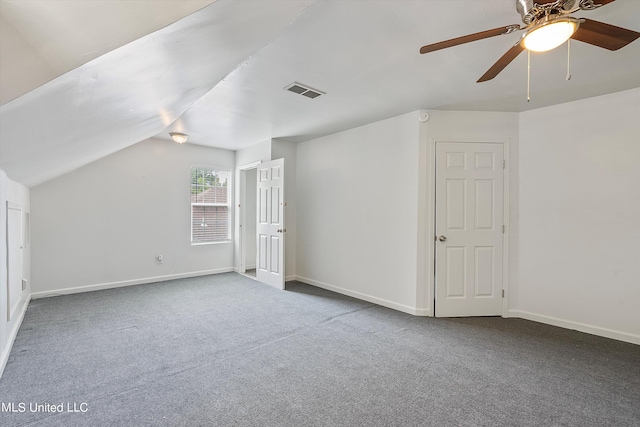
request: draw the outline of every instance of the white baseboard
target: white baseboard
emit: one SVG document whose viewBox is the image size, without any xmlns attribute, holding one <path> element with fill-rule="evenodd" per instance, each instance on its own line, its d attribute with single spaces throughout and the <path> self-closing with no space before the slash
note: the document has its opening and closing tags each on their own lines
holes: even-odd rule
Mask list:
<svg viewBox="0 0 640 427">
<path fill-rule="evenodd" d="M 426 309 L 413 307 L 391 301 L 348 289 L 326 283 L 312 279 L 300 276 L 296 276 L 295 280 L 314 286 L 352 297 L 379 305 L 417 316 L 430 316 L 430 310 Z"/>
<path fill-rule="evenodd" d="M 289 275 L 291 276 L 286 276 L 285 278 L 285 282 L 294 281 L 298 280 L 297 276 L 293 275 Z"/>
<path fill-rule="evenodd" d="M 433 314 L 430 308 L 415 308 L 415 315 L 418 316 L 433 317 Z"/>
<path fill-rule="evenodd" d="M 538 322 L 560 327 L 567 329 L 574 330 L 608 338 L 640 345 L 640 335 L 623 332 L 601 327 L 549 316 L 518 310 L 509 310 L 509 317 L 517 317 Z"/>
<path fill-rule="evenodd" d="M 124 281 L 90 285 L 39 292 L 32 293 L 30 297 L 34 299 L 87 292 L 108 289 L 159 282 L 215 274 L 230 272 L 234 271 L 233 267 L 219 269 L 182 273 L 144 278 Z"/>
<path fill-rule="evenodd" d="M 8 340 L 8 344 L 5 349 L 0 356 L 0 378 L 1 378 L 7 363 L 12 347 L 23 321 L 29 304 L 31 299 L 31 295 L 28 295 L 18 315 L 18 318 L 15 323 L 9 335 Z"/>
</svg>

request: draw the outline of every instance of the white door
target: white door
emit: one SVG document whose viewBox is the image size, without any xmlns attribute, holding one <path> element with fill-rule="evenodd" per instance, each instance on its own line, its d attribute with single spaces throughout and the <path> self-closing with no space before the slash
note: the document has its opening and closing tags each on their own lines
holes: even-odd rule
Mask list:
<svg viewBox="0 0 640 427">
<path fill-rule="evenodd" d="M 504 157 L 502 144 L 482 143 L 460 143 L 438 142 L 436 146 L 436 254 L 435 277 L 436 284 L 435 313 L 438 317 L 502 315 L 503 268 L 504 198 Z"/>
<path fill-rule="evenodd" d="M 284 158 L 262 163 L 257 168 L 257 234 L 256 275 L 257 280 L 281 289 L 285 289 L 284 254 L 284 205 Z"/>
</svg>

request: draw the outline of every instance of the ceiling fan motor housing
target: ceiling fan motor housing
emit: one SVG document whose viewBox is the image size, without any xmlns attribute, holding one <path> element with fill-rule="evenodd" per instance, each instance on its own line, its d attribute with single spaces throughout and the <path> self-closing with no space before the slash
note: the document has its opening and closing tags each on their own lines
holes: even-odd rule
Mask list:
<svg viewBox="0 0 640 427">
<path fill-rule="evenodd" d="M 524 23 L 528 25 L 535 22 L 541 18 L 550 14 L 555 15 L 566 13 L 571 13 L 574 9 L 576 0 L 559 0 L 547 2 L 542 2 L 539 4 L 533 0 L 516 0 L 516 9 L 520 14 Z"/>
</svg>

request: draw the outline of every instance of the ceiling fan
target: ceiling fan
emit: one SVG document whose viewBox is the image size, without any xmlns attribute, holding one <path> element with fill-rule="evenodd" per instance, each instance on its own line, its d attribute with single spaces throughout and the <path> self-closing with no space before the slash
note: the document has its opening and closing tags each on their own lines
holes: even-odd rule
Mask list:
<svg viewBox="0 0 640 427">
<path fill-rule="evenodd" d="M 524 26 L 514 24 L 468 35 L 437 43 L 424 46 L 419 51 L 423 54 L 495 36 L 507 34 L 522 30 L 526 31 L 518 42 L 513 46 L 479 79 L 478 83 L 493 79 L 504 69 L 524 50 L 542 52 L 547 51 L 559 46 L 570 38 L 613 51 L 623 47 L 640 37 L 640 33 L 635 31 L 588 19 L 571 17 L 572 13 L 582 10 L 593 10 L 610 3 L 616 0 L 516 0 L 516 9 L 521 15 Z"/>
</svg>

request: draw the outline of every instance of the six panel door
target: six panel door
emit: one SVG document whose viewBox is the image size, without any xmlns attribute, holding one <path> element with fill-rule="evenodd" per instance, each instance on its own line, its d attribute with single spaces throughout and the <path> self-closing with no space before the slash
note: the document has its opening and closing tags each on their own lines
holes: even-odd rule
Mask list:
<svg viewBox="0 0 640 427">
<path fill-rule="evenodd" d="M 257 168 L 257 232 L 256 279 L 264 283 L 283 289 L 285 285 L 284 260 L 284 202 L 284 158 L 262 163 Z"/>
<path fill-rule="evenodd" d="M 504 198 L 503 144 L 481 143 L 460 143 L 438 142 L 436 146 L 436 239 L 435 315 L 439 317 L 502 315 L 503 268 Z"/>
</svg>

